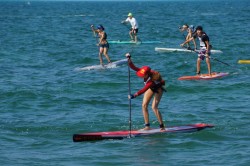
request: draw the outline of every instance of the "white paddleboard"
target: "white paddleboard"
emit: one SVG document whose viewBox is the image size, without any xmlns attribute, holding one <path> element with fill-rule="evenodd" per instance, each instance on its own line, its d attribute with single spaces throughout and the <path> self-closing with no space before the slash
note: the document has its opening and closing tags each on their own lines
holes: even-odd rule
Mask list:
<svg viewBox="0 0 250 166">
<path fill-rule="evenodd" d="M 117 68 L 115 67 L 120 66 L 127 63 L 127 59 L 123 59 L 121 60 L 115 61 L 111 63 L 104 65 L 95 65 L 83 67 L 82 68 L 80 67 L 75 68 L 74 70 L 76 71 L 80 71 L 93 70 L 99 70 L 104 69 Z"/>
<path fill-rule="evenodd" d="M 163 48 L 155 47 L 155 51 L 162 52 L 190 52 L 195 53 L 195 51 L 194 50 L 190 50 L 182 48 Z M 224 53 L 220 50 L 211 50 L 211 53 L 214 53 L 219 54 Z"/>
</svg>

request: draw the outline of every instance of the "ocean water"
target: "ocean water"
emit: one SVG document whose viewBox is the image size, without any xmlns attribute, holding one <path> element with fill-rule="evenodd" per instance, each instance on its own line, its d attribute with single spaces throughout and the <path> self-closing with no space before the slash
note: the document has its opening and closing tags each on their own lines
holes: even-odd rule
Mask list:
<svg viewBox="0 0 250 166">
<path fill-rule="evenodd" d="M 0 1 L 0 73 L 1 77 L 0 82 L 0 161 L 1 165 L 21 166 L 26 165 L 68 165 L 98 165 L 102 166 L 123 165 L 149 166 L 154 165 L 166 165 L 205 166 L 209 165 L 246 166 L 250 164 L 250 136 L 249 132 L 250 104 L 250 66 L 236 63 L 241 59 L 250 59 L 249 49 L 250 23 L 250 2 L 246 0 L 233 1 L 229 0 L 199 1 L 179 1 L 150 2 L 146 1 L 132 2 L 49 2 L 22 1 L 16 2 Z M 126 65 L 111 69 L 76 72 L 74 68 L 99 64 L 96 40 L 91 32 L 90 25 L 103 24 L 108 35 L 108 40 L 129 40 L 128 28 L 119 22 L 125 19 L 128 12 L 132 12 L 139 23 L 139 36 L 142 41 L 161 41 L 163 44 L 117 45 L 110 45 L 109 55 L 113 61 L 123 59 L 126 52 L 131 52 L 134 63 L 138 66 L 148 65 L 160 72 L 167 83 L 168 92 L 164 94 L 159 107 L 166 125 L 171 126 L 198 123 L 204 123 L 215 124 L 214 128 L 193 133 L 171 134 L 166 134 L 120 140 L 106 140 L 102 141 L 74 143 L 72 139 L 72 134 L 88 132 L 124 130 L 129 129 L 129 110 L 127 97 L 128 91 L 128 69 Z M 217 54 L 211 55 L 228 65 L 212 60 L 212 70 L 219 72 L 230 72 L 229 76 L 221 79 L 205 81 L 178 81 L 178 77 L 185 75 L 193 75 L 196 71 L 196 61 L 197 55 L 192 53 L 159 53 L 154 50 L 155 47 L 163 47 L 178 48 L 183 41 L 183 37 L 177 27 L 185 23 L 196 25 L 202 25 L 205 31 L 209 36 L 214 49 L 222 50 L 224 54 Z M 142 95 L 132 101 L 132 129 L 141 129 L 144 123 L 141 110 Z M 131 71 L 131 89 L 133 93 L 143 87 L 143 82 Z M 158 127 L 158 122 L 150 109 L 150 121 L 153 127 Z M 202 72 L 207 73 L 206 64 L 202 62 Z"/>
</svg>

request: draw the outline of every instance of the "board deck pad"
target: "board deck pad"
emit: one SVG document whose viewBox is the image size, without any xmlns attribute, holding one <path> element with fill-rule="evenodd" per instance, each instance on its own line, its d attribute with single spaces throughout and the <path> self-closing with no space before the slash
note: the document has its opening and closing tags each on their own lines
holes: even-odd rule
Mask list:
<svg viewBox="0 0 250 166">
<path fill-rule="evenodd" d="M 190 52 L 195 53 L 195 51 L 194 50 L 190 50 L 183 48 L 161 48 L 157 47 L 156 46 L 155 51 L 162 52 Z M 218 54 L 223 53 L 221 50 L 211 50 L 211 53 Z"/>
<path fill-rule="evenodd" d="M 131 132 L 128 130 L 116 131 L 96 132 L 90 133 L 74 134 L 73 136 L 73 140 L 74 142 L 93 141 L 108 139 L 120 139 L 129 138 L 130 136 L 133 137 L 145 136 L 158 134 L 173 133 L 178 133 L 193 132 L 202 130 L 206 128 L 210 128 L 214 127 L 214 125 L 202 123 L 198 123 L 196 124 L 192 124 L 180 126 L 168 127 L 164 128 L 166 129 L 165 131 L 161 131 L 160 128 L 148 130 L 132 130 Z"/>
<path fill-rule="evenodd" d="M 95 65 L 83 67 L 82 68 L 78 67 L 73 70 L 77 71 L 81 71 L 92 70 L 99 70 L 104 69 L 117 68 L 115 67 L 123 65 L 127 63 L 127 59 L 123 59 L 121 60 L 115 61 L 111 63 L 104 65 Z"/>
<path fill-rule="evenodd" d="M 192 76 L 183 76 L 178 78 L 178 80 L 207 80 L 220 78 L 225 76 L 229 75 L 229 73 L 221 72 L 213 72 L 211 76 L 208 74 L 204 74 Z"/>
</svg>

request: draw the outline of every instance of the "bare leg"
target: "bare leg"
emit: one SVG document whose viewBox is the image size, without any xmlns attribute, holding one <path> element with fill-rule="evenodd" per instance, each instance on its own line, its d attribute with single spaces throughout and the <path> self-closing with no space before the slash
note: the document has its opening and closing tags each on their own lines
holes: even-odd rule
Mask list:
<svg viewBox="0 0 250 166">
<path fill-rule="evenodd" d="M 197 74 L 200 74 L 200 64 L 201 60 L 198 56 L 197 63 Z"/>
<path fill-rule="evenodd" d="M 163 90 L 161 89 L 159 89 L 157 94 L 156 92 L 152 103 L 152 108 L 154 112 L 156 117 L 157 117 L 159 123 L 162 127 L 161 126 L 161 130 L 165 130 L 165 128 L 163 124 L 164 124 L 162 118 L 162 116 L 158 108 L 158 106 L 160 102 L 163 92 Z"/>
<path fill-rule="evenodd" d="M 131 40 L 134 40 L 133 35 L 132 36 L 133 31 L 130 31 L 129 33 Z"/>
<path fill-rule="evenodd" d="M 108 55 L 108 48 L 105 47 L 103 51 L 104 56 L 106 57 L 109 63 L 111 63 L 111 61 Z"/>
<path fill-rule="evenodd" d="M 206 61 L 208 69 L 208 74 L 211 75 L 211 67 L 210 58 L 206 56 Z"/>
<path fill-rule="evenodd" d="M 135 35 L 134 38 L 135 38 L 135 42 L 138 42 L 137 35 Z"/>
<path fill-rule="evenodd" d="M 137 36 L 137 34 L 135 30 L 133 33 L 135 42 L 137 42 L 138 41 Z"/>
<path fill-rule="evenodd" d="M 142 108 L 144 119 L 145 124 L 149 124 L 149 116 L 148 109 L 148 105 L 154 93 L 153 92 L 151 89 L 148 89 L 144 94 L 143 102 L 142 104 Z M 145 130 L 149 130 L 150 128 L 151 127 L 147 126 L 143 129 Z"/>
<path fill-rule="evenodd" d="M 103 49 L 104 48 L 100 47 L 99 54 L 100 64 L 103 65 L 103 61 L 102 57 Z"/>
</svg>

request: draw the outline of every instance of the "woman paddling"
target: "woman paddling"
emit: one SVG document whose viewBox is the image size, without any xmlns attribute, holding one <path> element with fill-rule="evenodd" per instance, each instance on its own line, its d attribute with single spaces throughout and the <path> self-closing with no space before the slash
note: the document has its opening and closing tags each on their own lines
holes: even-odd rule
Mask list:
<svg viewBox="0 0 250 166">
<path fill-rule="evenodd" d="M 144 93 L 143 101 L 142 104 L 142 108 L 145 124 L 145 128 L 141 129 L 144 130 L 150 130 L 150 126 L 148 109 L 148 105 L 152 97 L 154 96 L 152 104 L 152 108 L 158 120 L 160 125 L 159 125 L 161 130 L 165 130 L 165 129 L 161 114 L 158 108 L 162 95 L 165 90 L 163 87 L 165 85 L 165 81 L 162 78 L 159 72 L 153 70 L 152 71 L 150 67 L 146 66 L 139 68 L 134 65 L 131 59 L 131 56 L 128 52 L 125 56 L 127 57 L 129 66 L 132 69 L 136 71 L 137 76 L 143 78 L 145 86 L 140 90 L 134 94 L 131 94 L 127 97 L 130 99 L 136 98 L 138 96 Z"/>
<path fill-rule="evenodd" d="M 180 28 L 181 33 L 182 32 L 187 31 L 188 34 L 187 35 L 185 38 L 185 40 L 189 40 L 193 35 L 195 30 L 195 27 L 192 25 L 185 24 L 181 27 Z M 194 39 L 193 38 L 194 50 L 198 49 L 197 48 L 196 43 Z M 189 42 L 185 44 L 187 44 L 187 49 L 190 50 L 191 50 L 191 48 Z"/>
<path fill-rule="evenodd" d="M 96 45 L 98 45 L 100 49 L 99 50 L 99 54 L 100 64 L 103 65 L 102 53 L 103 55 L 104 53 L 104 55 L 107 59 L 110 64 L 111 62 L 111 61 L 108 55 L 109 44 L 107 40 L 107 35 L 105 31 L 104 32 L 104 27 L 102 25 L 98 25 L 96 30 L 95 28 L 94 30 L 94 26 L 92 25 L 91 24 L 91 28 L 94 33 L 98 33 L 99 39 L 99 43 Z"/>
</svg>

